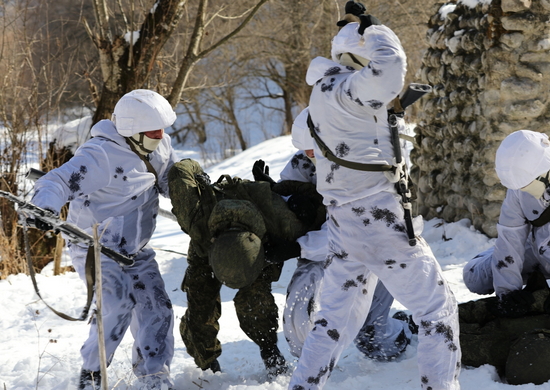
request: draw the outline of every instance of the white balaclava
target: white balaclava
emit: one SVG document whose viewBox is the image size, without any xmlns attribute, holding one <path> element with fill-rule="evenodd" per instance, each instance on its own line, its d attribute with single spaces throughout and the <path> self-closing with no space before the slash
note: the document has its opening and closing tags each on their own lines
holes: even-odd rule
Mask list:
<svg viewBox="0 0 550 390">
<path fill-rule="evenodd" d="M 528 130 L 520 130 L 510 134 L 503 140 L 496 153 L 495 164 L 495 170 L 502 184 L 506 187 L 513 190 L 519 189 L 523 189 L 530 193 L 538 199 L 542 196 L 547 185 L 543 180 L 537 180 L 543 175 L 547 174 L 550 169 L 550 142 L 546 134 Z"/>
<path fill-rule="evenodd" d="M 125 94 L 117 103 L 112 116 L 112 120 L 119 134 L 128 139 L 135 145 L 138 152 L 143 155 L 153 152 L 158 146 L 162 139 L 153 139 L 145 136 L 144 132 L 160 130 L 172 125 L 176 119 L 176 115 L 168 101 L 159 94 L 150 90 L 138 89 Z"/>
</svg>

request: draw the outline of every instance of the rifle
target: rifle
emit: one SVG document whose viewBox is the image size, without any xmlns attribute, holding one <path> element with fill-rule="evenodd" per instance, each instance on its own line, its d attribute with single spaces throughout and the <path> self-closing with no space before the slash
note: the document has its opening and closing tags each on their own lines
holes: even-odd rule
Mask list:
<svg viewBox="0 0 550 390">
<path fill-rule="evenodd" d="M 60 232 L 66 235 L 72 243 L 83 244 L 89 247 L 94 246 L 94 240 L 92 236 L 85 231 L 78 227 L 60 219 L 54 212 L 41 208 L 18 197 L 8 192 L 0 190 L 0 197 L 5 198 L 18 205 L 18 213 L 27 218 L 36 219 L 51 225 L 56 233 Z M 130 266 L 134 264 L 134 260 L 123 255 L 110 248 L 104 246 L 100 245 L 100 252 L 124 266 Z"/>
<path fill-rule="evenodd" d="M 408 174 L 406 169 L 403 169 L 404 162 L 403 161 L 399 134 L 398 130 L 397 117 L 403 117 L 405 109 L 433 89 L 430 85 L 411 83 L 402 97 L 396 100 L 394 107 L 388 111 L 388 122 L 390 127 L 391 141 L 393 146 L 396 162 L 396 169 L 399 177 L 395 185 L 398 194 L 401 195 L 401 200 L 404 210 L 404 216 L 409 243 L 410 246 L 416 246 L 416 239 L 412 222 L 412 214 L 411 193 L 408 187 Z"/>
<path fill-rule="evenodd" d="M 426 84 L 410 83 L 406 91 L 404 92 L 403 96 L 399 98 L 399 102 L 401 107 L 401 112 L 403 112 L 406 108 L 414 103 L 426 94 L 432 91 L 432 87 Z M 394 107 L 395 113 L 399 113 Z"/>
</svg>

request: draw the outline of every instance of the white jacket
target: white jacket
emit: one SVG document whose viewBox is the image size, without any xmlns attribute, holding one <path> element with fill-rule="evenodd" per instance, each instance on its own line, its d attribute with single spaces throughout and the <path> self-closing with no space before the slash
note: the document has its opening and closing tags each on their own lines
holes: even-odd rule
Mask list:
<svg viewBox="0 0 550 390">
<path fill-rule="evenodd" d="M 393 164 L 394 156 L 387 119 L 387 105 L 402 91 L 406 69 L 406 56 L 397 36 L 386 26 L 371 26 L 365 30 L 363 52 L 368 53 L 369 65 L 358 71 L 322 57 L 318 57 L 313 60 L 307 72 L 306 81 L 314 86 L 310 100 L 309 109 L 316 131 L 324 142 L 337 157 L 350 161 L 369 164 Z M 315 155 L 317 160 L 318 190 L 324 198 L 325 205 L 341 205 L 383 191 L 394 191 L 393 186 L 382 172 L 368 172 L 349 169 L 331 162 L 323 156 L 320 149 L 315 145 Z"/>
<path fill-rule="evenodd" d="M 176 156 L 171 146 L 170 137 L 166 134 L 156 150 L 147 157 L 158 174 L 159 189 L 155 188 L 155 176 L 147 170 L 145 163 L 132 151 L 122 136 L 118 134 L 114 125 L 110 120 L 101 120 L 91 130 L 92 138 L 76 150 L 74 157 L 60 167 L 49 172 L 36 182 L 32 203 L 40 207 L 50 209 L 58 212 L 66 202 L 70 202 L 67 221 L 91 233 L 94 225 L 99 223 L 98 230 L 102 244 L 127 255 L 135 254 L 148 243 L 156 227 L 156 219 L 159 207 L 158 193 L 168 197 L 167 172 L 176 161 Z"/>
<path fill-rule="evenodd" d="M 503 202 L 499 219 L 497 226 L 498 236 L 496 240 L 492 260 L 493 282 L 497 296 L 522 288 L 523 284 L 522 273 L 526 248 L 532 245 L 533 255 L 540 264 L 545 275 L 550 273 L 550 223 L 549 223 L 535 229 L 528 221 L 536 220 L 546 208 L 550 202 L 536 199 L 531 195 L 520 190 L 513 190 L 509 189 Z"/>
</svg>

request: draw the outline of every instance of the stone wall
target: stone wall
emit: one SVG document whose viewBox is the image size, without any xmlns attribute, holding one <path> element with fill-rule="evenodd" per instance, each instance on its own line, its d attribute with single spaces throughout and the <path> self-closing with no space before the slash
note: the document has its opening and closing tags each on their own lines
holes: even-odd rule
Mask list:
<svg viewBox="0 0 550 390">
<path fill-rule="evenodd" d="M 428 219 L 436 217 L 452 222 L 465 218 L 470 219 L 475 227 L 492 237 L 496 236 L 496 225 L 505 191 L 494 171 L 494 156 L 501 141 L 514 130 L 527 129 L 550 133 L 549 87 L 550 83 L 550 0 L 482 0 L 476 5 L 460 3 L 439 4 L 429 23 L 427 37 L 429 44 L 420 71 L 421 82 L 433 85 L 434 92 L 423 99 L 423 108 L 415 131 L 417 144 L 411 155 L 413 180 L 417 183 L 418 201 L 418 212 Z"/>
</svg>

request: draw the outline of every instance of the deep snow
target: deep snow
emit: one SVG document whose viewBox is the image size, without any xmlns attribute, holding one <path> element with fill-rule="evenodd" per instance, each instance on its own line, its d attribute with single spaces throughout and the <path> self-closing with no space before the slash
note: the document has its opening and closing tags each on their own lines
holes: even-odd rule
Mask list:
<svg viewBox="0 0 550 390">
<path fill-rule="evenodd" d="M 2 389 L 11 390 L 45 389 L 50 390 L 75 389 L 81 364 L 79 350 L 87 335 L 87 323 L 66 321 L 56 316 L 36 296 L 29 276 L 19 274 L 0 281 L 0 385 Z M 239 328 L 232 301 L 235 291 L 225 287 L 222 290 L 222 313 L 219 337 L 223 345 L 223 353 L 219 359 L 223 372 L 216 374 L 198 369 L 188 354 L 178 332 L 179 320 L 186 310 L 186 296 L 179 288 L 186 266 L 185 254 L 189 239 L 173 220 L 161 218 L 151 244 L 157 251 L 157 258 L 173 304 L 176 317 L 175 333 L 176 347 L 172 368 L 172 376 L 178 390 L 220 389 L 243 390 L 286 390 L 290 375 L 279 376 L 274 382 L 268 382 L 257 346 L 250 341 Z M 420 383 L 416 363 L 416 342 L 415 337 L 404 355 L 394 362 L 386 363 L 377 362 L 364 358 L 354 346 L 348 346 L 324 389 L 369 390 L 379 389 L 392 390 L 420 389 Z M 471 227 L 468 219 L 448 224 L 436 219 L 426 221 L 423 235 L 430 244 L 459 302 L 480 298 L 468 292 L 462 281 L 462 268 L 469 259 L 492 245 L 493 241 Z M 223 174 L 252 179 L 251 168 L 254 161 L 261 158 L 268 162 L 274 180 L 295 151 L 288 136 L 269 140 L 242 153 L 207 169 L 213 181 Z M 46 268 L 37 278 L 41 294 L 51 306 L 72 316 L 78 316 L 85 302 L 85 286 L 74 272 L 54 277 L 50 268 Z M 131 352 L 132 338 L 128 331 L 108 370 L 109 388 L 131 389 L 135 378 L 131 370 Z M 463 390 L 506 390 L 512 387 L 495 381 L 495 369 L 489 365 L 478 368 L 463 369 L 459 379 Z M 280 280 L 273 285 L 273 291 L 282 314 L 286 288 L 295 266 L 295 259 L 286 263 Z M 279 335 L 279 346 L 290 364 L 294 367 L 295 361 L 289 353 L 280 322 Z M 513 387 L 514 390 L 550 389 L 550 382 L 537 386 L 531 384 Z M 199 158 L 191 152 L 179 151 L 179 157 Z M 163 199 L 160 204 L 167 210 L 171 209 L 170 200 Z M 392 311 L 405 309 L 395 301 Z"/>
</svg>

